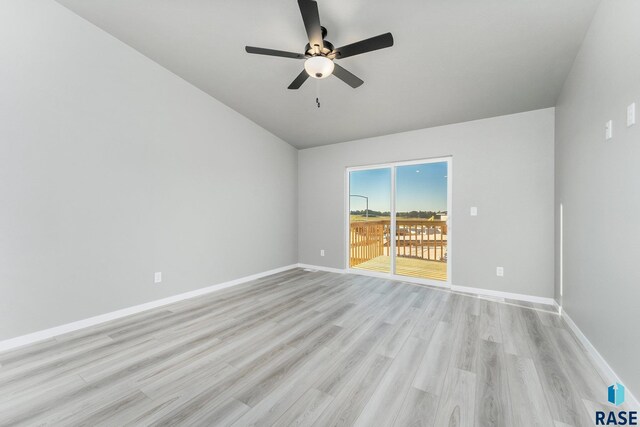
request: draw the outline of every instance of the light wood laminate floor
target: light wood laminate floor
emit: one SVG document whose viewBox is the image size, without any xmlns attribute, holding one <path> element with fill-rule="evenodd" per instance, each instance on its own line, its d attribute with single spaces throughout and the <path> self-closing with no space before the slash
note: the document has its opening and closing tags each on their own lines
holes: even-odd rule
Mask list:
<svg viewBox="0 0 640 427">
<path fill-rule="evenodd" d="M 0 354 L 0 425 L 208 425 L 252 425 L 465 426 L 592 426 L 593 409 L 603 407 L 607 388 L 585 352 L 559 316 L 544 311 L 383 279 L 295 269 L 259 280 L 86 329 Z"/>
</svg>

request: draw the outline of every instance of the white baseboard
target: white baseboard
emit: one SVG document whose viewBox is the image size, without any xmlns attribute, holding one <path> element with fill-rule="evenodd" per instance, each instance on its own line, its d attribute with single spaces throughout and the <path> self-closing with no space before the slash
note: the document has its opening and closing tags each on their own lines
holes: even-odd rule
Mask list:
<svg viewBox="0 0 640 427">
<path fill-rule="evenodd" d="M 0 352 L 16 348 L 85 328 L 102 323 L 170 304 L 227 288 L 248 282 L 285 271 L 298 267 L 298 263 L 263 272 L 199 289 L 130 307 L 81 320 L 25 335 L 5 340 L 0 342 Z"/>
<path fill-rule="evenodd" d="M 555 299 L 551 298 L 527 295 L 523 294 L 505 292 L 471 287 L 453 285 L 451 288 L 452 291 L 469 293 L 478 295 L 517 300 L 527 302 L 542 304 L 558 307 Z"/>
<path fill-rule="evenodd" d="M 335 273 L 340 274 L 345 274 L 346 270 L 342 269 L 320 266 L 305 264 L 300 263 L 296 265 L 300 268 L 307 269 L 316 270 Z"/>
<path fill-rule="evenodd" d="M 603 378 L 608 384 L 612 384 L 616 382 L 623 384 L 624 383 L 615 372 L 575 323 L 565 311 L 562 311 L 562 316 L 565 320 L 567 324 L 588 352 Z M 635 410 L 640 410 L 640 405 L 638 401 L 629 389 L 626 387 L 625 394 L 625 402 Z"/>
</svg>

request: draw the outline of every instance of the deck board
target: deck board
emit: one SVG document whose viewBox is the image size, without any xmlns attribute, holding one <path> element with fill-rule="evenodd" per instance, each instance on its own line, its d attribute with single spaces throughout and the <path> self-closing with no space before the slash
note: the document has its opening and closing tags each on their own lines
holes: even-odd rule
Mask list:
<svg viewBox="0 0 640 427">
<path fill-rule="evenodd" d="M 398 275 L 442 281 L 447 281 L 447 264 L 444 262 L 419 259 L 414 258 L 396 257 L 396 272 Z M 363 263 L 353 266 L 353 268 L 379 272 L 390 272 L 391 258 L 383 255 L 372 259 Z"/>
</svg>

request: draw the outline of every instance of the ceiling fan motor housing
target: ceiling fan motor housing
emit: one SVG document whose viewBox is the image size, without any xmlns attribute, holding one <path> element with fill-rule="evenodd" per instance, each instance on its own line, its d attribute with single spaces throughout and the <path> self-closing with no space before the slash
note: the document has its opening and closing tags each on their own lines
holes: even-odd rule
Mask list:
<svg viewBox="0 0 640 427">
<path fill-rule="evenodd" d="M 326 56 L 332 56 L 333 52 L 334 52 L 334 48 L 333 44 L 328 41 L 324 40 L 323 41 L 323 47 L 320 51 L 319 55 Z M 305 51 L 306 55 L 311 56 L 317 56 L 315 49 L 308 43 L 306 44 Z"/>
</svg>

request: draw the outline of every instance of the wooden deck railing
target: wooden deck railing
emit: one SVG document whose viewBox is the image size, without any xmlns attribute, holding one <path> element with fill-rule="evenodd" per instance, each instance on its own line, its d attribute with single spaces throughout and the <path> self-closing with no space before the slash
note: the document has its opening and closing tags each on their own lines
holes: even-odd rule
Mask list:
<svg viewBox="0 0 640 427">
<path fill-rule="evenodd" d="M 446 221 L 432 221 L 424 219 L 397 219 L 395 236 L 397 256 L 445 262 L 447 258 L 447 226 Z M 351 221 L 350 226 L 350 266 L 354 266 L 380 256 L 389 256 L 391 251 L 391 227 L 390 220 L 374 220 L 370 221 Z"/>
<path fill-rule="evenodd" d="M 350 266 L 354 266 L 380 256 L 389 254 L 390 240 L 389 241 L 390 229 L 390 221 L 386 220 L 378 221 L 350 222 Z"/>
</svg>

